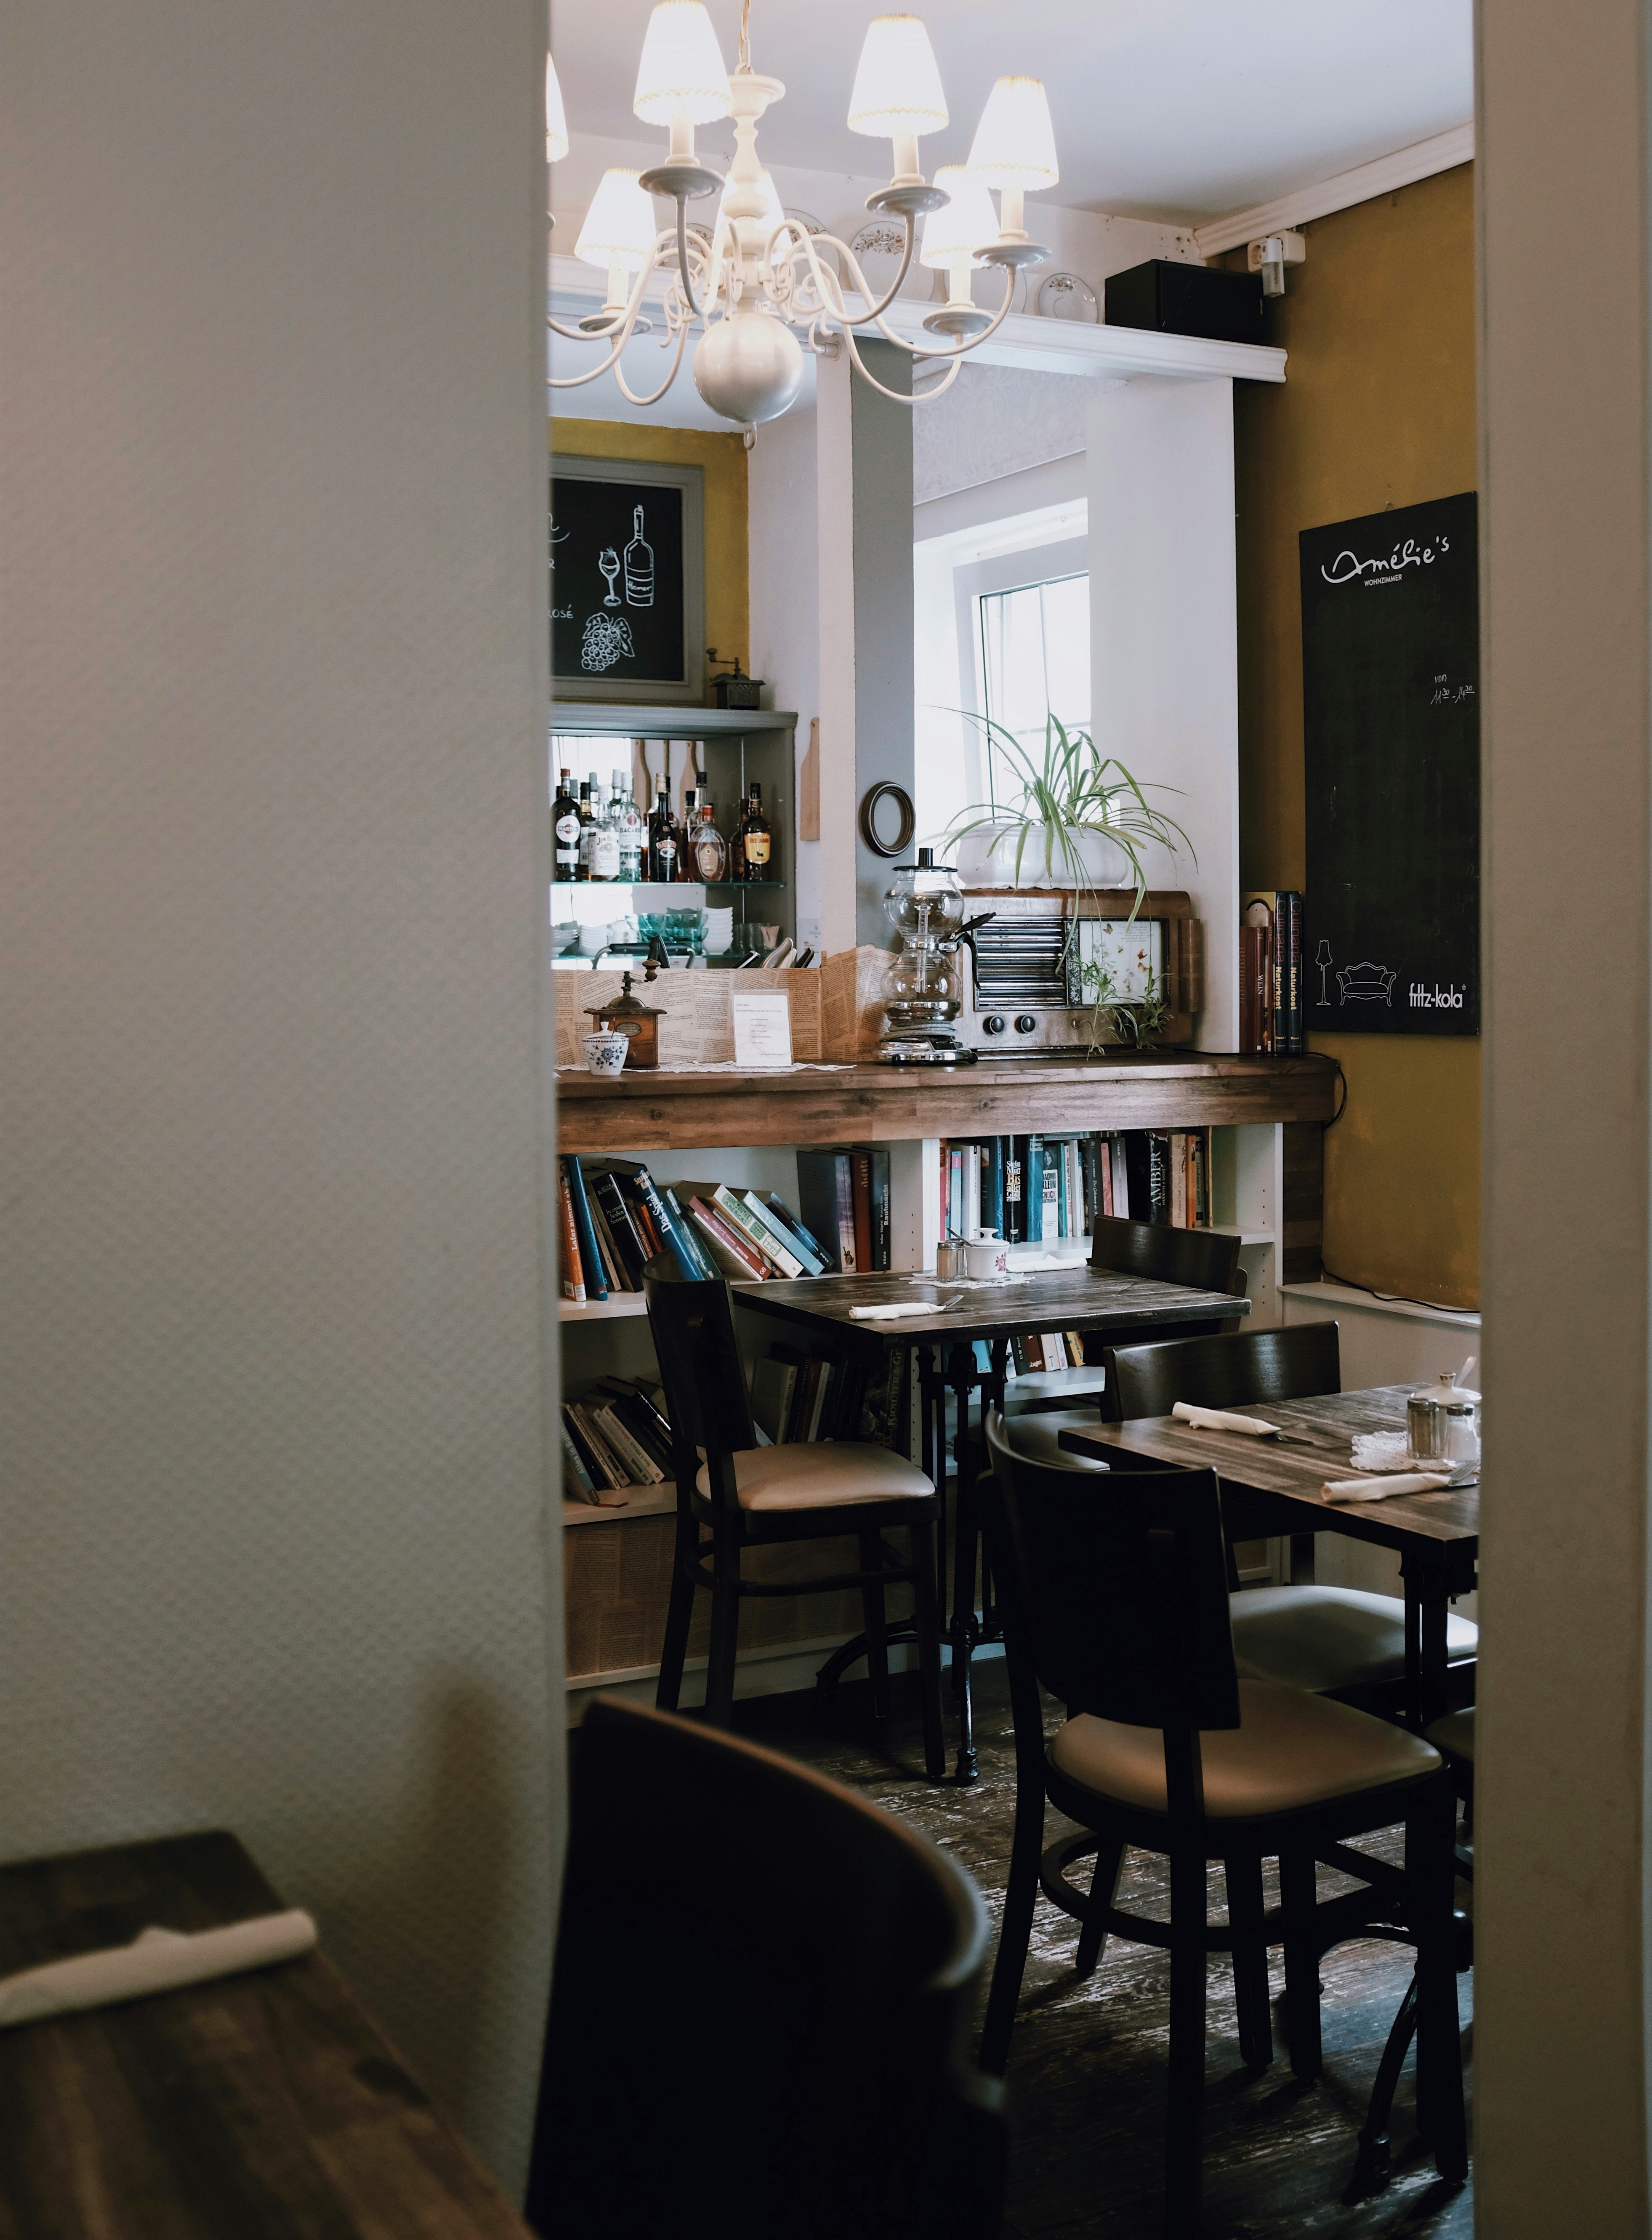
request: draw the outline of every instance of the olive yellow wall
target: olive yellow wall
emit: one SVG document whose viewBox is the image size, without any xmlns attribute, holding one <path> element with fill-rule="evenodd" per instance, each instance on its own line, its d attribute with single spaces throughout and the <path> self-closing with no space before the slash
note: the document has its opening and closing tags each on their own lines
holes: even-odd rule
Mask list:
<svg viewBox="0 0 1652 2240">
<path fill-rule="evenodd" d="M 743 669 L 749 670 L 748 501 L 747 456 L 743 437 L 689 429 L 656 427 L 556 417 L 550 424 L 552 450 L 564 455 L 701 466 L 704 471 L 706 643 L 723 658 L 739 657 Z"/>
<path fill-rule="evenodd" d="M 1241 684 L 1242 886 L 1306 887 L 1298 531 L 1475 488 L 1477 484 L 1473 173 L 1468 165 L 1305 226 L 1307 262 L 1289 270 L 1287 297 L 1269 306 L 1269 339 L 1290 352 L 1284 386 L 1236 386 Z M 1340 1059 L 1349 1084 L 1345 1114 L 1325 1135 L 1324 1260 L 1327 1271 L 1377 1289 L 1461 1307 L 1477 1304 L 1479 1274 L 1479 1042 L 1469 1038 L 1313 1035 L 1309 1045 Z"/>
</svg>

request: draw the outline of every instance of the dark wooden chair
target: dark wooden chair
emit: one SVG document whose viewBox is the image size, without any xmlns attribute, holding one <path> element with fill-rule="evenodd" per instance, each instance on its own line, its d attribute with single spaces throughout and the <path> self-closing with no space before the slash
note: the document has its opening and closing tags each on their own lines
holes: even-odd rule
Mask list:
<svg viewBox="0 0 1652 2240">
<path fill-rule="evenodd" d="M 657 2240 L 669 2234 L 715 2230 L 720 2240 L 989 2239 L 997 2230 L 1005 2161 L 998 2086 L 971 2068 L 962 2050 L 986 1942 L 986 1915 L 976 1887 L 948 1855 L 887 1813 L 801 1766 L 703 1724 L 606 1697 L 595 1702 L 573 1741 L 570 1834 L 526 2208 L 529 2223 L 549 2240 Z"/>
<path fill-rule="evenodd" d="M 662 1710 L 677 1709 L 696 1588 L 706 1588 L 713 1597 L 705 1716 L 723 1726 L 731 1718 L 741 1601 L 745 1597 L 816 1594 L 856 1586 L 862 1593 L 874 1716 L 884 1719 L 889 1708 L 885 1590 L 893 1583 L 911 1584 L 920 1662 L 926 1769 L 933 1780 L 944 1774 L 936 1536 L 942 1507 L 931 1481 L 909 1461 L 877 1444 L 839 1441 L 760 1446 L 736 1344 L 729 1286 L 724 1281 L 686 1281 L 663 1255 L 643 1270 L 647 1312 L 670 1419 L 676 1490 L 676 1526 L 673 1572 L 656 1699 Z M 859 1569 L 849 1573 L 755 1582 L 742 1576 L 742 1552 L 751 1546 L 843 1537 L 857 1537 Z M 893 1528 L 910 1534 L 907 1562 L 883 1536 Z"/>
<path fill-rule="evenodd" d="M 1214 1471 L 1111 1472 L 1104 1481 L 1023 1462 L 1008 1448 L 996 1415 L 987 1425 L 994 1474 L 982 1489 L 988 1539 L 1002 1594 L 1016 1741 L 1017 1797 L 1009 1886 L 984 2031 L 983 2065 L 996 2074 L 1005 2066 L 1038 1889 L 1082 1922 L 1081 1972 L 1091 1971 L 1109 1933 L 1169 1950 L 1171 1970 L 1166 2230 L 1171 2240 L 1190 2240 L 1198 2229 L 1207 1954 L 1231 1950 L 1236 1976 L 1265 1988 L 1268 1949 L 1283 1944 L 1291 2068 L 1309 2078 L 1321 2069 L 1318 1960 L 1329 1946 L 1380 1924 L 1400 1925 L 1418 1949 L 1420 2119 L 1443 2176 L 1460 2179 L 1467 2166 L 1452 1930 L 1453 1786 L 1438 1753 L 1422 1738 L 1346 1705 L 1269 1682 L 1241 1679 L 1234 1659 L 1219 1489 Z M 1126 1845 L 1165 1856 L 1170 1870 L 1169 1922 L 1125 1913 L 1115 1902 Z M 1346 1840 L 1404 1823 L 1404 1872 L 1356 1851 Z M 1207 1923 L 1207 1862 L 1225 1861 L 1231 1898 L 1229 1926 Z M 1320 1902 L 1315 1884 L 1318 1859 L 1358 1878 L 1355 1891 Z M 1047 1801 L 1088 1832 L 1042 1849 Z M 1278 1858 L 1282 1908 L 1264 1910 L 1262 1865 Z M 1065 1706 L 1066 1720 L 1046 1744 L 1042 1687 Z M 1088 1894 L 1067 1879 L 1064 1869 L 1092 1850 L 1096 1863 Z M 1248 2062 L 1272 2052 L 1241 2043 Z"/>
<path fill-rule="evenodd" d="M 1349 1697 L 1368 1709 L 1382 1709 L 1384 1691 L 1397 1700 L 1406 1670 L 1405 1603 L 1399 1597 L 1351 1589 L 1305 1584 L 1246 1589 L 1232 1603 L 1235 1648 L 1241 1676 L 1276 1679 L 1317 1692 Z M 1169 1414 L 1177 1401 L 1215 1409 L 1233 1409 L 1341 1391 L 1338 1324 L 1326 1322 L 1107 1351 L 1103 1357 L 1110 1382 L 1104 1410 L 1114 1422 Z M 1448 1650 L 1454 1690 L 1460 1699 L 1472 1695 L 1478 1628 L 1454 1614 L 1448 1618 Z"/>
<path fill-rule="evenodd" d="M 1248 1279 L 1238 1265 L 1239 1238 L 1209 1230 L 1180 1228 L 1102 1216 L 1092 1224 L 1091 1266 L 1242 1298 Z M 1036 1460 L 1053 1460 L 1060 1454 L 1059 1430 L 1093 1423 L 1098 1403 L 1104 1412 L 1105 1364 L 1089 1360 L 1081 1367 L 1017 1377 L 1007 1390 L 1005 1410 L 1016 1450 Z M 1232 1318 L 1187 1325 L 1189 1336 L 1210 1334 L 1235 1327 Z M 1129 1345 L 1149 1338 L 1152 1326 L 1116 1333 L 1114 1345 Z"/>
</svg>

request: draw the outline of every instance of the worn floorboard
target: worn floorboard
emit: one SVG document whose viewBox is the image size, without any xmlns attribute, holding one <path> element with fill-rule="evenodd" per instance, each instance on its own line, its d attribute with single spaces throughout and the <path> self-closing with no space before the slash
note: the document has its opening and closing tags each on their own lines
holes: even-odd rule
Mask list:
<svg viewBox="0 0 1652 2240">
<path fill-rule="evenodd" d="M 1470 2240 L 1472 2188 L 1443 2185 L 1415 2136 L 1409 2062 L 1391 2126 L 1395 2172 L 1386 2190 L 1362 2201 L 1345 2201 L 1365 2104 L 1389 2028 L 1410 1976 L 1409 1952 L 1372 1939 L 1336 1948 L 1322 1967 L 1323 2075 L 1307 2085 L 1292 2078 L 1284 2053 L 1281 1967 L 1274 1966 L 1276 2061 L 1265 2073 L 1247 2072 L 1239 2062 L 1228 1962 L 1211 1961 L 1207 2051 L 1205 2231 L 1209 2240 Z M 1096 1975 L 1082 1984 L 1070 1972 L 1077 1925 L 1040 1899 L 1007 2081 L 1015 2137 L 1005 2240 L 1160 2240 L 1169 1956 L 1111 1941 Z M 916 1703 L 896 1681 L 896 1713 L 883 1743 L 868 1720 L 864 1686 L 845 1685 L 831 1710 L 809 1694 L 754 1700 L 736 1706 L 740 1730 L 842 1780 L 953 1850 L 975 1877 L 996 1912 L 1002 1903 L 1010 1840 L 1015 1776 L 1003 1661 L 977 1666 L 977 1733 L 982 1778 L 971 1790 L 933 1786 L 923 1778 Z M 1121 1903 L 1149 1913 L 1166 1910 L 1166 1888 L 1156 1861 L 1129 1853 Z M 1469 1978 L 1458 1981 L 1462 2018 L 1469 2020 Z M 1398 1859 L 1398 1835 L 1369 1847 Z M 1224 1903 L 1219 1877 L 1212 1875 L 1212 1911 Z M 1067 1823 L 1049 1814 L 1051 1841 Z M 1346 1885 L 1325 1874 L 1323 1893 Z"/>
</svg>

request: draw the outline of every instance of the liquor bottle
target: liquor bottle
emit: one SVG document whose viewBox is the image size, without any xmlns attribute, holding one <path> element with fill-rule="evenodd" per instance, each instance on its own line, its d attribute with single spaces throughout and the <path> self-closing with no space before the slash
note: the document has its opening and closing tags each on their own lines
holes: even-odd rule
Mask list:
<svg viewBox="0 0 1652 2240">
<path fill-rule="evenodd" d="M 771 877 L 772 837 L 771 826 L 762 808 L 760 783 L 752 782 L 738 828 L 739 853 L 743 868 L 736 876 L 750 882 L 766 881 Z"/>
<path fill-rule="evenodd" d="M 577 805 L 577 812 L 580 829 L 577 847 L 576 878 L 583 882 L 590 879 L 590 838 L 596 815 L 590 799 L 590 778 L 580 782 Z"/>
<path fill-rule="evenodd" d="M 637 883 L 643 879 L 647 837 L 645 823 L 631 795 L 628 777 L 622 770 L 612 771 L 612 813 L 618 844 L 618 869 L 616 876 L 623 882 Z"/>
<path fill-rule="evenodd" d="M 589 850 L 590 877 L 594 881 L 612 882 L 620 877 L 620 838 L 616 801 L 603 804 L 599 781 L 593 780 L 593 805 L 596 816 L 590 834 Z"/>
<path fill-rule="evenodd" d="M 727 882 L 729 877 L 727 845 L 715 826 L 715 807 L 702 784 L 697 790 L 697 820 L 688 836 L 688 851 L 694 867 L 693 876 L 705 885 Z"/>
<path fill-rule="evenodd" d="M 634 537 L 625 548 L 623 557 L 627 604 L 641 608 L 651 607 L 654 603 L 655 588 L 655 562 L 653 550 L 643 537 L 643 509 L 639 505 L 634 509 Z"/>
<path fill-rule="evenodd" d="M 553 848 L 553 878 L 558 882 L 571 882 L 577 877 L 580 824 L 577 804 L 570 790 L 571 772 L 566 768 L 560 770 L 558 788 L 552 806 Z"/>
<path fill-rule="evenodd" d="M 647 876 L 649 882 L 663 883 L 674 883 L 677 876 L 678 830 L 670 810 L 668 790 L 663 788 L 658 792 L 656 808 L 648 823 Z"/>
</svg>

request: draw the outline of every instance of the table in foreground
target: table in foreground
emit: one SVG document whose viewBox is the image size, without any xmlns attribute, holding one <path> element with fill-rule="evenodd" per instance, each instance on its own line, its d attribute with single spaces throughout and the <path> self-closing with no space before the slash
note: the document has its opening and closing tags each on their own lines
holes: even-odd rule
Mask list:
<svg viewBox="0 0 1652 2240">
<path fill-rule="evenodd" d="M 955 1778 L 965 1785 L 977 1777 L 969 1670 L 974 1648 L 994 1632 L 989 1607 L 976 1610 L 978 1523 L 976 1489 L 985 1443 L 969 1431 L 970 1397 L 1001 1406 L 1011 1339 L 1052 1330 L 1106 1335 L 1189 1334 L 1249 1314 L 1249 1300 L 1081 1264 L 1032 1272 L 1009 1283 L 939 1283 L 931 1275 L 891 1274 L 796 1280 L 738 1287 L 733 1294 L 737 1306 L 834 1343 L 876 1350 L 890 1345 L 923 1349 L 921 1383 L 923 1463 L 940 1490 L 945 1486 L 943 1396 L 949 1388 L 956 1401 L 954 1450 L 956 1485 L 951 1611 L 947 1628 L 961 1740 Z M 893 1321 L 856 1321 L 856 1307 L 922 1303 L 928 1308 Z M 822 1681 L 833 1678 L 864 1650 L 861 1637 L 841 1650 L 823 1670 Z M 976 1359 L 975 1342 L 989 1343 L 990 1368 L 984 1375 Z M 927 1349 L 941 1346 L 945 1365 L 938 1377 L 929 1365 Z M 943 1549 L 939 1598 L 946 1603 Z"/>
<path fill-rule="evenodd" d="M 1350 1505 L 1326 1503 L 1320 1493 L 1325 1481 L 1354 1476 L 1350 1440 L 1359 1432 L 1405 1430 L 1405 1400 L 1412 1386 L 1400 1385 L 1276 1403 L 1246 1404 L 1244 1412 L 1276 1423 L 1291 1437 L 1291 1443 L 1241 1433 L 1197 1429 L 1174 1417 L 1143 1418 L 1061 1434 L 1064 1449 L 1118 1463 L 1120 1453 L 1181 1468 L 1215 1468 L 1222 1482 L 1224 1517 L 1231 1535 L 1241 1537 L 1333 1531 L 1398 1550 L 1407 1604 L 1408 1714 L 1418 1730 L 1446 1708 L 1446 1624 L 1449 1601 L 1475 1587 L 1478 1536 L 1478 1485 Z"/>
<path fill-rule="evenodd" d="M 278 1966 L 0 2032 L 0 2093 L 7 2134 L 0 2169 L 0 2235 L 10 2240 L 529 2240 L 528 2227 L 446 2118 L 438 2114 L 330 1962 L 316 1952 Z M 124 1942 L 151 1923 L 191 1931 L 281 1909 L 282 1903 L 235 1837 L 216 1831 L 21 1863 L 0 1869 L 0 1973 Z"/>
</svg>

